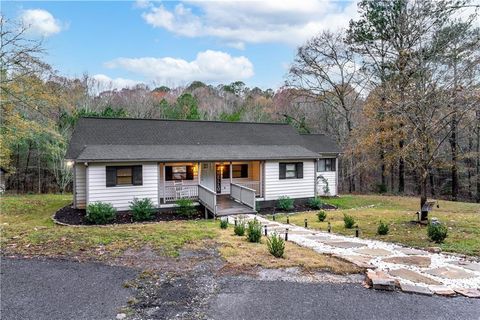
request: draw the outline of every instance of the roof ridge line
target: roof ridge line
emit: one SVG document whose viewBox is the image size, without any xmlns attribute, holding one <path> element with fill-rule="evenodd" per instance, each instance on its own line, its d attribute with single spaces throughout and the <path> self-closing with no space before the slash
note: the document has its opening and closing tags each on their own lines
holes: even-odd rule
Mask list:
<svg viewBox="0 0 480 320">
<path fill-rule="evenodd" d="M 114 120 L 134 120 L 157 121 L 180 122 L 193 122 L 206 123 L 204 122 L 213 123 L 224 123 L 233 124 L 237 123 L 246 124 L 261 124 L 276 125 L 291 126 L 287 123 L 275 122 L 258 122 L 240 121 L 236 121 L 214 120 L 204 120 L 182 119 L 165 119 L 159 118 L 161 119 L 155 118 L 115 118 L 109 117 L 87 116 L 83 116 L 79 119 L 91 119 Z"/>
</svg>

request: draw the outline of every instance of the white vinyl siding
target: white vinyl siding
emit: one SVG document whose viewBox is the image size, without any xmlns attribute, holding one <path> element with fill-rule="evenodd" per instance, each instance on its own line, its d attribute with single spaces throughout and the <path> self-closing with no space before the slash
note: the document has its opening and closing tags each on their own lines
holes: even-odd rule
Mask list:
<svg viewBox="0 0 480 320">
<path fill-rule="evenodd" d="M 159 167 L 157 163 L 147 162 L 149 163 L 106 163 L 100 164 L 94 163 L 90 163 L 87 172 L 88 188 L 88 203 L 98 202 L 98 201 L 110 203 L 118 210 L 128 210 L 131 201 L 135 198 L 149 198 L 157 208 L 158 204 L 158 195 Z M 143 181 L 142 185 L 117 186 L 113 187 L 106 187 L 106 166 L 118 166 L 120 165 L 142 165 L 142 177 Z"/>
<path fill-rule="evenodd" d="M 331 172 L 317 172 L 317 177 L 322 176 L 325 178 L 328 184 L 329 193 L 327 194 L 324 189 L 326 184 L 325 183 L 322 179 L 318 178 L 317 181 L 317 193 L 318 195 L 327 196 L 336 196 L 337 184 L 336 180 L 337 174 L 337 172 L 333 171 L 329 171 Z"/>
<path fill-rule="evenodd" d="M 317 168 L 316 176 L 317 178 L 317 195 L 326 196 L 334 196 L 338 195 L 338 158 L 335 158 L 335 166 L 333 169 L 336 171 L 318 171 L 318 165 Z M 324 179 L 318 178 L 321 176 L 324 178 L 328 184 L 328 193 L 325 192 L 325 188 L 326 184 Z M 324 156 L 319 159 L 329 158 L 331 159 L 332 157 Z"/>
<path fill-rule="evenodd" d="M 74 168 L 75 172 L 75 184 L 74 189 L 75 195 L 74 204 L 76 208 L 81 208 L 81 209 L 85 208 L 86 204 L 86 168 L 84 164 L 82 163 L 76 163 Z"/>
<path fill-rule="evenodd" d="M 305 198 L 314 197 L 315 163 L 313 160 L 297 161 L 289 161 L 266 161 L 265 164 L 264 187 L 265 200 L 276 200 L 282 196 L 287 196 L 291 198 Z M 289 162 L 287 163 L 303 162 L 303 179 L 279 179 L 279 162 Z"/>
</svg>

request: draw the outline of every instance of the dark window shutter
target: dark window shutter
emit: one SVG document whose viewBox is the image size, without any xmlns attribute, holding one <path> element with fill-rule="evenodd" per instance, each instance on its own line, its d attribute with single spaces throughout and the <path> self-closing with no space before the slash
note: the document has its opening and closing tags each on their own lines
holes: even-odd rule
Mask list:
<svg viewBox="0 0 480 320">
<path fill-rule="evenodd" d="M 302 179 L 303 179 L 303 162 L 299 162 L 301 163 L 296 163 L 296 170 L 297 178 Z"/>
<path fill-rule="evenodd" d="M 165 179 L 166 181 L 170 181 L 173 180 L 172 167 L 170 166 L 165 166 Z"/>
<path fill-rule="evenodd" d="M 286 179 L 286 163 L 279 163 L 279 179 Z"/>
<path fill-rule="evenodd" d="M 248 178 L 248 164 L 242 164 L 241 167 L 241 177 L 244 178 Z"/>
<path fill-rule="evenodd" d="M 143 184 L 142 171 L 142 166 L 140 165 L 138 166 L 133 166 L 132 169 L 132 175 L 133 175 L 132 179 L 133 185 L 141 185 Z"/>
<path fill-rule="evenodd" d="M 106 187 L 112 187 L 116 185 L 116 167 L 112 166 L 107 166 L 106 169 Z"/>
<path fill-rule="evenodd" d="M 336 171 L 336 159 L 334 158 L 333 157 L 331 163 L 332 161 L 332 170 L 330 171 Z"/>
<path fill-rule="evenodd" d="M 192 166 L 187 166 L 186 169 L 186 180 L 193 180 L 194 178 L 194 172 L 193 168 L 195 167 Z"/>
<path fill-rule="evenodd" d="M 222 178 L 225 179 L 229 179 L 230 177 L 230 165 L 224 165 L 223 173 Z"/>
</svg>

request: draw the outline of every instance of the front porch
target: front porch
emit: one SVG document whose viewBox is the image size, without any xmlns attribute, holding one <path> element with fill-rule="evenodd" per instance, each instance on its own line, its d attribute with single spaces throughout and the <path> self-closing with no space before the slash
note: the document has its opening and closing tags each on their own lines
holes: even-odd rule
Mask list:
<svg viewBox="0 0 480 320">
<path fill-rule="evenodd" d="M 247 161 L 241 162 L 225 161 L 223 162 L 191 162 L 159 163 L 159 202 L 160 206 L 174 205 L 180 199 L 188 199 L 199 202 L 216 216 L 221 215 L 255 213 L 255 200 L 263 197 L 263 187 L 262 183 L 263 161 Z"/>
</svg>

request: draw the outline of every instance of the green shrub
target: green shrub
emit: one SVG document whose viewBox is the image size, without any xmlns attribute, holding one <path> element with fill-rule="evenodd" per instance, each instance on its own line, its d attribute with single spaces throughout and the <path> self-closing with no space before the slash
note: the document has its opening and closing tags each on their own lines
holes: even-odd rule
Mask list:
<svg viewBox="0 0 480 320">
<path fill-rule="evenodd" d="M 237 224 L 234 228 L 234 233 L 238 236 L 244 236 L 245 232 L 245 222 L 242 220 L 238 221 L 237 220 Z"/>
<path fill-rule="evenodd" d="M 320 198 L 316 197 L 314 198 L 309 199 L 308 204 L 308 206 L 312 209 L 321 209 L 322 205 L 322 200 Z"/>
<path fill-rule="evenodd" d="M 380 222 L 377 229 L 377 234 L 380 235 L 387 235 L 389 231 L 389 227 L 388 224 L 384 223 L 381 220 Z"/>
<path fill-rule="evenodd" d="M 133 220 L 136 221 L 141 221 L 150 220 L 152 219 L 155 212 L 155 208 L 151 199 L 147 198 L 140 199 L 136 198 L 134 198 L 134 199 L 130 204 L 130 209 L 133 213 Z"/>
<path fill-rule="evenodd" d="M 88 222 L 95 224 L 104 224 L 108 223 L 112 221 L 116 218 L 116 209 L 109 203 L 100 202 L 96 202 L 88 205 L 86 212 L 86 218 Z"/>
<path fill-rule="evenodd" d="M 318 221 L 321 222 L 325 221 L 326 217 L 327 217 L 327 213 L 323 210 L 322 210 L 318 212 L 317 215 Z"/>
<path fill-rule="evenodd" d="M 429 238 L 433 241 L 437 243 L 442 243 L 448 235 L 448 229 L 445 224 L 437 223 L 435 224 L 429 223 L 427 229 L 427 233 Z"/>
<path fill-rule="evenodd" d="M 260 240 L 262 233 L 262 227 L 259 221 L 255 219 L 253 220 L 248 222 L 246 233 L 247 233 L 247 238 L 249 242 L 253 242 L 256 243 L 260 242 Z"/>
<path fill-rule="evenodd" d="M 281 236 L 274 232 L 271 236 L 267 237 L 267 246 L 269 251 L 274 257 L 278 258 L 282 258 L 284 254 L 285 246 L 285 242 L 281 237 Z"/>
<path fill-rule="evenodd" d="M 176 202 L 177 208 L 177 212 L 184 216 L 188 218 L 190 218 L 195 215 L 196 211 L 196 209 L 194 205 L 192 200 L 188 199 L 178 199 Z"/>
<path fill-rule="evenodd" d="M 287 196 L 283 196 L 278 199 L 278 207 L 283 210 L 285 211 L 292 210 L 294 207 L 294 200 L 291 198 Z"/>
<path fill-rule="evenodd" d="M 350 215 L 344 214 L 344 222 L 345 228 L 349 229 L 353 228 L 353 227 L 355 223 L 355 219 Z"/>
<path fill-rule="evenodd" d="M 228 220 L 226 219 L 221 219 L 220 222 L 220 228 L 223 229 L 227 229 L 228 227 Z"/>
</svg>

